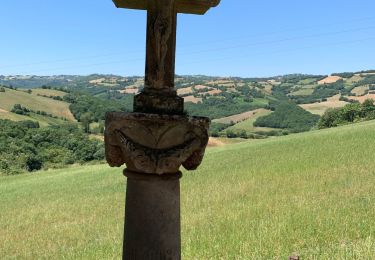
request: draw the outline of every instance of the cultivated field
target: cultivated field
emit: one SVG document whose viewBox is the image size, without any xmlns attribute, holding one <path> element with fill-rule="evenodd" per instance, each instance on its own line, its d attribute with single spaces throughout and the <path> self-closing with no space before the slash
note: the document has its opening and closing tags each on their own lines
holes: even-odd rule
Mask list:
<svg viewBox="0 0 375 260">
<path fill-rule="evenodd" d="M 297 96 L 306 96 L 311 95 L 314 91 L 314 89 L 315 85 L 312 85 L 312 87 L 305 87 L 291 93 L 290 95 Z"/>
<path fill-rule="evenodd" d="M 355 100 L 361 102 L 359 103 L 363 103 L 366 99 L 371 99 L 375 100 L 375 94 L 367 94 L 362 96 L 356 97 L 351 96 L 349 97 L 351 100 Z"/>
<path fill-rule="evenodd" d="M 326 110 L 330 108 L 337 108 L 345 106 L 348 103 L 344 101 L 339 101 L 340 95 L 336 95 L 332 97 L 327 99 L 327 101 L 308 104 L 303 104 L 299 106 L 313 114 L 323 115 Z M 349 97 L 352 98 L 357 98 L 355 97 Z"/>
<path fill-rule="evenodd" d="M 278 129 L 271 128 L 265 127 L 256 127 L 253 125 L 257 118 L 268 115 L 273 112 L 272 111 L 264 109 L 258 109 L 254 115 L 249 118 L 238 123 L 230 127 L 223 131 L 226 132 L 227 130 L 231 130 L 235 132 L 239 132 L 243 130 L 245 130 L 247 134 L 249 134 L 257 132 L 266 132 L 274 130 L 280 130 Z"/>
<path fill-rule="evenodd" d="M 285 259 L 294 253 L 304 259 L 375 259 L 375 159 L 375 121 L 364 123 L 337 128 L 263 140 L 256 140 L 209 149 L 206 158 L 198 171 L 189 173 L 185 172 L 181 182 L 182 244 L 183 259 Z M 121 254 L 124 206 L 124 178 L 120 169 L 111 169 L 104 165 L 74 168 L 8 177 L 0 177 L 0 259 L 119 259 Z"/>
<path fill-rule="evenodd" d="M 269 110 L 263 109 L 258 109 L 254 110 L 238 114 L 231 116 L 213 120 L 213 122 L 228 124 L 232 122 L 235 123 L 237 123 L 254 117 L 260 114 L 264 115 L 264 112 Z"/>
<path fill-rule="evenodd" d="M 65 92 L 53 89 L 49 89 L 35 88 L 37 89 L 32 89 L 32 94 L 50 96 L 57 96 L 62 97 L 66 95 L 68 93 L 65 93 Z"/>
<path fill-rule="evenodd" d="M 337 81 L 342 79 L 341 77 L 337 76 L 329 76 L 325 78 L 319 81 L 318 80 L 318 84 L 328 84 L 337 82 Z"/>
<path fill-rule="evenodd" d="M 181 88 L 177 90 L 177 94 L 180 95 L 190 94 L 194 92 L 192 87 L 187 87 L 185 88 Z"/>
<path fill-rule="evenodd" d="M 41 127 L 45 127 L 53 125 L 59 125 L 64 124 L 67 122 L 58 118 L 54 118 L 46 116 L 39 115 L 34 113 L 29 113 L 31 114 L 27 116 L 25 115 L 20 115 L 4 110 L 0 109 L 0 119 L 7 119 L 13 121 L 28 121 L 26 120 L 38 121 Z"/>
<path fill-rule="evenodd" d="M 356 87 L 351 90 L 351 93 L 356 94 L 356 96 L 361 96 L 365 94 L 367 90 L 368 92 L 369 88 L 368 86 L 358 86 L 360 87 Z"/>
<path fill-rule="evenodd" d="M 202 98 L 198 98 L 193 96 L 193 95 L 189 96 L 184 97 L 184 102 L 191 102 L 195 104 L 198 104 L 196 103 L 202 102 Z"/>
<path fill-rule="evenodd" d="M 65 102 L 56 100 L 50 98 L 39 96 L 34 93 L 29 94 L 23 91 L 19 91 L 8 89 L 6 89 L 6 92 L 0 92 L 0 108 L 7 111 L 11 111 L 11 110 L 15 104 L 20 104 L 25 107 L 32 110 L 37 111 L 43 111 L 59 117 L 63 117 L 71 121 L 75 121 L 74 117 L 69 109 L 69 104 Z"/>
<path fill-rule="evenodd" d="M 358 74 L 355 75 L 345 81 L 347 84 L 351 84 L 356 83 L 362 80 L 364 78 L 362 77 Z"/>
</svg>

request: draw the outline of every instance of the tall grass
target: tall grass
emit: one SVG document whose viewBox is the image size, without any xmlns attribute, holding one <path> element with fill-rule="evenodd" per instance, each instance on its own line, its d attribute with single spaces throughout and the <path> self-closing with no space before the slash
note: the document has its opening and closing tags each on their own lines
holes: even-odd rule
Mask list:
<svg viewBox="0 0 375 260">
<path fill-rule="evenodd" d="M 375 259 L 375 121 L 343 127 L 264 140 L 258 140 L 210 149 L 203 164 L 197 172 L 185 173 L 181 181 L 183 259 L 285 259 L 294 253 L 305 259 Z M 125 186 L 125 180 L 120 169 L 112 169 L 99 165 L 0 178 L 0 259 L 118 259 L 121 254 Z"/>
</svg>

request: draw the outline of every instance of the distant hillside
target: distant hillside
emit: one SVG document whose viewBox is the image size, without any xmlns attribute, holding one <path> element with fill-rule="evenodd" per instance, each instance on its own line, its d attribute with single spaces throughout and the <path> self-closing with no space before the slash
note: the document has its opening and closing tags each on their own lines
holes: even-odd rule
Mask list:
<svg viewBox="0 0 375 260">
<path fill-rule="evenodd" d="M 353 102 L 364 102 L 367 98 L 375 99 L 375 70 L 368 71 L 336 73 L 329 75 L 313 75 L 295 74 L 265 78 L 213 77 L 200 75 L 196 76 L 176 76 L 175 85 L 179 95 L 185 99 L 185 110 L 192 115 L 206 116 L 214 120 L 213 128 L 216 134 L 227 135 L 226 130 L 232 130 L 236 133 L 245 136 L 251 134 L 271 135 L 292 132 L 296 129 L 309 129 L 311 122 L 316 122 L 316 117 L 310 114 L 304 114 L 303 120 L 295 120 L 294 115 L 299 113 L 287 113 L 284 123 L 268 122 L 268 125 L 278 126 L 278 128 L 270 127 L 260 129 L 253 126 L 254 121 L 248 117 L 261 108 L 273 112 L 280 106 L 271 105 L 280 102 L 287 102 L 294 105 L 293 111 L 298 111 L 297 105 L 308 112 L 321 116 L 330 108 L 339 108 Z M 8 105 L 1 105 L 0 109 L 7 111 L 17 102 L 22 104 L 21 100 L 27 100 L 25 106 L 33 109 L 48 110 L 51 114 L 73 120 L 72 114 L 67 111 L 68 105 L 77 120 L 81 121 L 81 114 L 89 123 L 103 121 L 105 112 L 115 110 L 128 111 L 132 109 L 132 97 L 143 89 L 143 77 L 125 77 L 113 75 L 105 75 L 95 74 L 86 76 L 71 76 L 67 75 L 53 76 L 0 76 L 0 85 L 15 87 L 32 90 L 32 94 L 27 97 L 26 92 L 10 92 L 4 95 L 8 101 Z M 57 101 L 50 98 L 54 95 L 61 97 L 65 95 L 58 92 L 52 94 L 53 89 L 47 90 L 45 88 L 58 88 L 73 93 L 68 102 L 62 110 L 62 103 L 57 102 L 46 106 L 42 104 Z M 13 118 L 19 120 L 19 116 L 5 115 L 3 110 L 1 118 Z M 41 100 L 29 100 L 37 95 Z M 275 115 L 267 118 L 275 121 Z M 86 95 L 80 98 L 75 93 Z M 46 99 L 39 96 L 47 96 L 51 99 Z M 10 93 L 15 93 L 12 97 L 8 98 Z M 287 125 L 294 125 L 294 130 L 292 129 Z"/>
<path fill-rule="evenodd" d="M 69 104 L 61 100 L 54 99 L 53 97 L 63 97 L 66 93 L 57 90 L 39 89 L 32 90 L 28 92 L 25 90 L 16 90 L 8 88 L 3 88 L 3 91 L 0 91 L 0 119 L 9 119 L 15 121 L 30 120 L 39 122 L 41 126 L 61 124 L 65 121 L 75 121 L 75 119 L 69 108 Z M 18 114 L 12 111 L 16 103 L 31 111 L 27 114 Z"/>
</svg>

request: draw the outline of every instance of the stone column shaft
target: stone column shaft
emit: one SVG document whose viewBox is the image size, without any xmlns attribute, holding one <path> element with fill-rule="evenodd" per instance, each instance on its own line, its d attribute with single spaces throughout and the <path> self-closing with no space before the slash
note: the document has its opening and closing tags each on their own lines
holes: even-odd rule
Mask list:
<svg viewBox="0 0 375 260">
<path fill-rule="evenodd" d="M 180 220 L 180 185 L 179 181 L 181 173 L 163 176 L 153 176 L 125 171 L 127 179 L 124 240 L 123 249 L 123 259 L 130 260 L 136 259 L 161 260 L 177 260 L 181 259 L 180 255 L 181 249 Z"/>
</svg>

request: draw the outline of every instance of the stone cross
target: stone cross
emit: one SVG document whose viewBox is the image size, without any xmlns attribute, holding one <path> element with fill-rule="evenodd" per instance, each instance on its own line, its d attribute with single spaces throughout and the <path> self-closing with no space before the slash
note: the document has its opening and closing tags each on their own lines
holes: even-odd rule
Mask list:
<svg viewBox="0 0 375 260">
<path fill-rule="evenodd" d="M 123 248 L 123 259 L 181 259 L 180 219 L 180 187 L 179 180 L 182 175 L 179 169 L 181 165 L 188 170 L 195 170 L 201 163 L 208 140 L 209 119 L 202 117 L 190 117 L 184 114 L 184 103 L 183 98 L 177 96 L 174 85 L 177 13 L 203 14 L 210 8 L 218 5 L 220 0 L 113 0 L 117 7 L 124 8 L 147 10 L 147 33 L 146 56 L 145 85 L 141 93 L 134 97 L 134 113 L 111 112 L 106 115 L 105 145 L 106 151 L 106 158 L 110 166 L 121 166 L 125 163 L 127 167 L 124 173 L 127 178 L 124 239 Z"/>
</svg>

